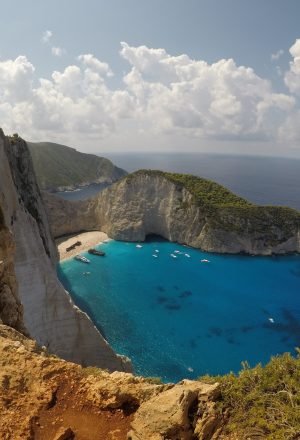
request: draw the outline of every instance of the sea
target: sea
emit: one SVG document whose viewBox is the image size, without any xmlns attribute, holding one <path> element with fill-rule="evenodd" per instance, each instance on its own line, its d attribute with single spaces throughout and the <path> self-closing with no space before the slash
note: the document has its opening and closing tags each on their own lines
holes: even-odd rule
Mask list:
<svg viewBox="0 0 300 440">
<path fill-rule="evenodd" d="M 214 254 L 169 242 L 155 236 L 150 238 L 144 243 L 133 243 L 110 241 L 97 247 L 107 252 L 105 258 L 82 253 L 92 261 L 88 266 L 72 259 L 61 262 L 58 266 L 58 276 L 77 305 L 89 315 L 97 327 L 115 350 L 131 358 L 135 373 L 146 376 L 159 377 L 165 382 L 173 382 L 186 378 L 193 379 L 206 374 L 215 375 L 240 371 L 242 362 L 247 361 L 252 367 L 258 363 L 264 364 L 273 356 L 287 351 L 295 354 L 295 348 L 300 346 L 300 255 L 260 257 L 252 256 Z M 129 171 L 142 168 L 163 169 L 169 171 L 194 174 L 215 180 L 255 203 L 283 205 L 300 209 L 300 160 L 294 159 L 197 154 L 175 155 L 162 154 L 116 155 L 108 156 L 117 165 Z M 92 195 L 88 187 L 75 193 L 78 200 Z"/>
<path fill-rule="evenodd" d="M 257 156 L 248 156 L 195 153 L 176 154 L 164 153 L 132 153 L 126 154 L 116 153 L 114 154 L 104 154 L 108 159 L 112 160 L 114 164 L 130 172 L 140 169 L 158 169 L 166 171 L 192 174 L 213 180 L 225 186 L 237 194 L 255 203 L 260 204 L 289 206 L 300 210 L 300 159 Z M 95 195 L 104 188 L 103 184 L 94 184 L 80 190 L 57 194 L 67 199 L 76 200 L 86 199 Z"/>
</svg>

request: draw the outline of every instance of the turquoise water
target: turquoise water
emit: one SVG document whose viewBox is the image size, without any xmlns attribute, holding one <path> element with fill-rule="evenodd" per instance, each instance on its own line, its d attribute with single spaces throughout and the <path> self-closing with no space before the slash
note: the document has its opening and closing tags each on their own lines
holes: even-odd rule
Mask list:
<svg viewBox="0 0 300 440">
<path fill-rule="evenodd" d="M 100 246 L 108 254 L 102 258 L 85 254 L 91 261 L 90 266 L 74 260 L 66 260 L 58 266 L 59 278 L 70 292 L 76 304 L 90 315 L 94 322 L 115 350 L 130 357 L 136 373 L 148 376 L 159 376 L 165 381 L 176 381 L 185 377 L 192 378 L 205 374 L 220 374 L 239 370 L 241 362 L 247 360 L 251 366 L 259 362 L 266 363 L 271 355 L 288 351 L 294 352 L 294 348 L 300 345 L 300 256 L 276 257 L 259 257 L 210 254 L 164 241 L 156 240 L 144 243 L 140 249 L 133 243 L 111 241 Z M 209 263 L 201 263 L 201 259 L 209 259 Z M 172 258 L 171 252 L 178 257 Z"/>
</svg>

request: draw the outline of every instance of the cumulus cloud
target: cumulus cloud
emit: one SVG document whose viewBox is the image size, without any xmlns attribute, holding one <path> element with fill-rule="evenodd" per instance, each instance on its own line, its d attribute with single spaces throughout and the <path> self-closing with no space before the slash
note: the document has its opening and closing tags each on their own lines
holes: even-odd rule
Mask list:
<svg viewBox="0 0 300 440">
<path fill-rule="evenodd" d="M 290 62 L 290 68 L 288 72 L 286 72 L 285 77 L 285 83 L 291 92 L 300 95 L 300 39 L 297 39 L 294 44 L 293 44 L 289 50 L 290 53 L 294 60 Z"/>
<path fill-rule="evenodd" d="M 37 78 L 34 67 L 26 57 L 19 57 L 14 60 L 0 61 L 0 115 L 4 129 L 8 132 L 19 132 L 30 138 L 51 139 L 55 136 L 63 140 L 65 135 L 75 137 L 81 136 L 91 139 L 101 139 L 117 132 L 122 139 L 122 134 L 145 132 L 149 135 L 173 134 L 190 139 L 237 140 L 282 140 L 285 136 L 293 140 L 298 139 L 296 124 L 300 127 L 299 104 L 296 94 L 300 92 L 300 39 L 289 49 L 293 59 L 284 79 L 292 94 L 277 93 L 273 90 L 271 82 L 258 76 L 252 68 L 237 65 L 233 59 L 222 59 L 212 64 L 199 60 L 194 60 L 186 55 L 172 56 L 163 49 L 155 49 L 144 46 L 134 47 L 122 42 L 120 54 L 130 67 L 123 78 L 123 86 L 115 89 L 109 87 L 109 79 L 113 74 L 109 65 L 91 54 L 81 54 L 73 64 L 60 71 L 54 71 L 49 78 Z"/>
<path fill-rule="evenodd" d="M 163 49 L 150 49 L 145 46 L 135 48 L 122 43 L 121 56 L 131 64 L 131 70 L 124 79 L 127 88 L 135 99 L 138 118 L 151 120 L 156 129 L 173 131 L 178 130 L 184 131 L 190 135 L 204 137 L 251 139 L 262 138 L 273 135 L 272 122 L 273 115 L 277 118 L 278 112 L 286 112 L 294 106 L 294 99 L 284 94 L 273 93 L 270 82 L 261 78 L 250 68 L 239 66 L 231 59 L 224 59 L 210 65 L 204 61 L 191 60 L 187 55 L 171 56 Z"/>
<path fill-rule="evenodd" d="M 53 35 L 52 31 L 48 30 L 47 30 L 43 33 L 42 38 L 42 42 L 44 43 L 48 43 L 52 37 Z"/>
<path fill-rule="evenodd" d="M 271 55 L 271 60 L 273 61 L 277 61 L 284 53 L 285 52 L 281 49 L 278 50 L 278 51 L 272 54 Z"/>
</svg>

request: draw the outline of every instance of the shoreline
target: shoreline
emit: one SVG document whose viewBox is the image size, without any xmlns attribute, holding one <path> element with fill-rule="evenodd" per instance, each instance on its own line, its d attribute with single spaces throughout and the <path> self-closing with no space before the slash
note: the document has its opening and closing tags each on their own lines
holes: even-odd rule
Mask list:
<svg viewBox="0 0 300 440">
<path fill-rule="evenodd" d="M 110 239 L 107 234 L 101 231 L 92 231 L 88 232 L 85 232 L 77 234 L 73 234 L 69 236 L 59 238 L 55 240 L 57 247 L 59 255 L 59 261 L 67 260 L 82 252 L 86 252 L 90 248 L 100 244 Z M 66 248 L 67 248 L 77 242 L 77 241 L 81 241 L 81 245 L 77 246 L 73 249 L 68 252 L 67 253 Z"/>
</svg>

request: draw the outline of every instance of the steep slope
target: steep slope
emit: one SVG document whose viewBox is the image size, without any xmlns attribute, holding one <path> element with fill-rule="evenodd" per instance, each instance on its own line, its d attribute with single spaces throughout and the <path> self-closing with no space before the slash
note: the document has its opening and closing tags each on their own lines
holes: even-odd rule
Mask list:
<svg viewBox="0 0 300 440">
<path fill-rule="evenodd" d="M 11 233 L 5 225 L 0 200 L 0 323 L 3 323 L 12 327 L 23 333 L 26 333 L 23 318 L 23 308 L 17 292 L 17 282 L 14 267 L 14 260 L 15 248 Z"/>
<path fill-rule="evenodd" d="M 132 241 L 142 241 L 150 234 L 157 234 L 171 241 L 182 243 L 211 252 L 262 254 L 262 255 L 300 252 L 300 212 L 289 208 L 254 205 L 235 195 L 223 187 L 213 182 L 193 176 L 146 170 L 142 170 L 127 176 L 102 192 L 94 198 L 86 201 L 72 203 L 65 201 L 60 202 L 54 197 L 44 196 L 54 237 L 83 230 L 101 229 L 114 239 Z"/>
<path fill-rule="evenodd" d="M 26 144 L 22 139 L 7 139 L 0 130 L 0 205 L 3 215 L 2 223 L 10 229 L 3 229 L 6 244 L 2 245 L 4 262 L 3 286 L 0 301 L 7 297 L 9 292 L 4 279 L 9 279 L 11 307 L 6 299 L 4 306 L 5 314 L 2 310 L 2 322 L 14 324 L 7 319 L 7 310 L 12 311 L 16 309 L 15 327 L 20 329 L 21 311 L 16 295 L 13 277 L 13 262 L 17 280 L 19 301 L 24 308 L 23 317 L 24 325 L 31 336 L 36 339 L 39 344 L 47 346 L 50 351 L 59 355 L 63 358 L 87 365 L 97 365 L 110 370 L 125 370 L 131 367 L 124 359 L 116 355 L 85 314 L 75 307 L 67 293 L 57 279 L 55 267 L 57 260 L 57 252 L 50 231 L 44 207 L 36 181 L 32 165 L 31 157 Z M 15 245 L 15 255 L 14 262 L 12 251 Z"/>
<path fill-rule="evenodd" d="M 79 152 L 75 149 L 63 145 L 47 142 L 34 143 L 27 142 L 31 154 L 35 171 L 40 189 L 57 191 L 55 190 L 73 189 L 79 186 L 84 186 L 93 183 L 111 183 L 116 181 L 127 174 L 125 171 L 115 166 L 110 160 L 90 154 L 86 154 Z"/>
<path fill-rule="evenodd" d="M 197 381 L 184 380 L 176 384 L 159 384 L 157 378 L 143 378 L 120 372 L 109 373 L 95 368 L 83 368 L 52 356 L 33 341 L 7 326 L 0 325 L 0 438 L 7 440 L 100 440 L 259 440 L 297 440 L 300 434 L 300 357 L 294 358 L 287 354 L 275 357 L 263 368 L 260 364 L 251 370 L 246 364 L 238 375 L 231 374 L 219 377 L 205 377 Z"/>
</svg>

